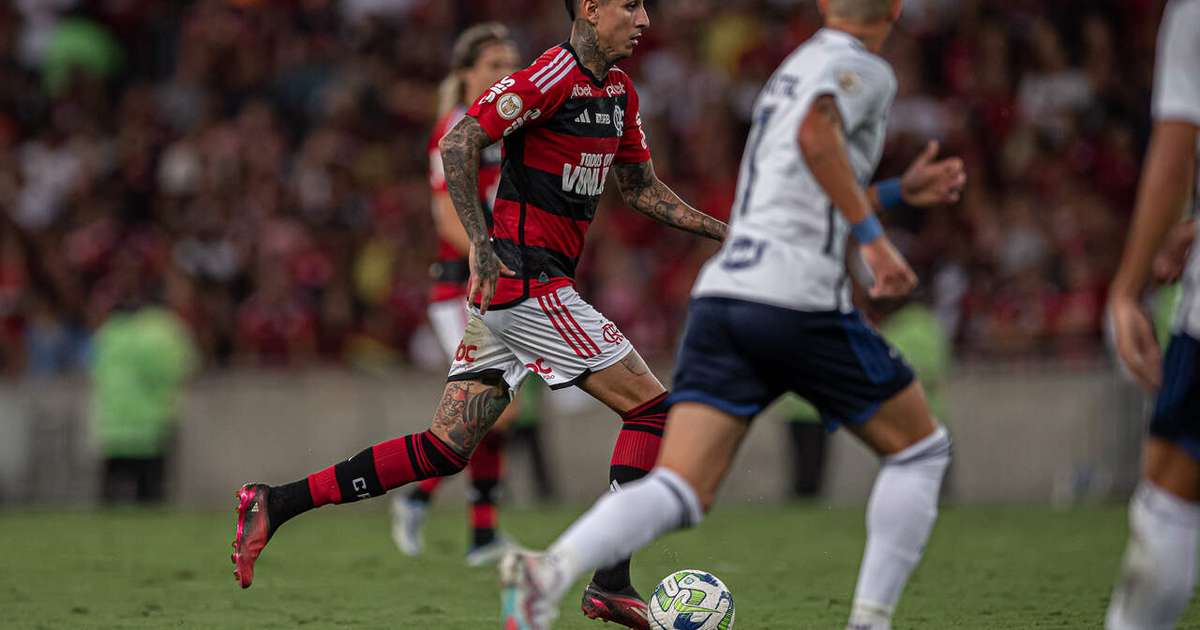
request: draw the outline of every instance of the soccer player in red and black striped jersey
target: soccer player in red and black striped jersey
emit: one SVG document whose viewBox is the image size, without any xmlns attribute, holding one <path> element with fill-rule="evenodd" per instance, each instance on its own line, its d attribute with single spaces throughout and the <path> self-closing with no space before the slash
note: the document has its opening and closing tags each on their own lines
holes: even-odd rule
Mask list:
<svg viewBox="0 0 1200 630">
<path fill-rule="evenodd" d="M 240 490 L 234 561 L 243 587 L 251 582 L 254 562 L 272 533 L 286 520 L 313 507 L 377 496 L 390 489 L 425 478 L 457 473 L 510 401 L 511 393 L 530 372 L 556 388 L 578 386 L 619 414 L 623 422 L 611 460 L 610 475 L 614 488 L 645 475 L 655 463 L 665 422 L 667 392 L 617 327 L 576 293 L 573 274 L 608 175 L 614 175 L 625 202 L 635 210 L 665 224 L 721 242 L 727 225 L 687 205 L 655 175 L 631 79 L 614 64 L 632 54 L 650 21 L 642 0 L 565 0 L 573 25 L 570 41 L 545 52 L 532 65 L 501 80 L 484 93 L 440 145 L 450 196 L 469 238 L 471 315 L 430 430 L 373 446 L 343 462 L 282 487 L 249 483 Z M 597 572 L 582 598 L 584 614 L 635 628 L 648 628 L 645 604 L 630 582 L 628 560 Z M 503 139 L 505 154 L 491 231 L 478 192 L 480 153 Z"/>
</svg>

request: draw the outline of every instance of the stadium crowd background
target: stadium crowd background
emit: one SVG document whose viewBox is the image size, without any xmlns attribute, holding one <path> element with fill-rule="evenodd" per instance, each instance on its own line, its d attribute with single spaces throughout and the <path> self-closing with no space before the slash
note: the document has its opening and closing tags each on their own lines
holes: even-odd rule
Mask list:
<svg viewBox="0 0 1200 630">
<path fill-rule="evenodd" d="M 569 27 L 560 0 L 107 0 L 15 0 L 0 7 L 0 360 L 4 374 L 57 374 L 80 369 L 88 358 L 89 337 L 114 307 L 139 297 L 157 296 L 189 322 L 206 365 L 296 366 L 317 362 L 376 365 L 407 361 L 439 363 L 422 329 L 434 246 L 425 154 L 437 92 L 454 35 L 471 23 L 492 19 L 514 28 L 526 60 L 565 38 Z M 963 358 L 1089 361 L 1102 354 L 1101 323 L 1105 290 L 1120 253 L 1148 128 L 1149 91 L 1160 2 L 1149 0 L 907 0 L 902 27 L 886 49 L 900 82 L 882 176 L 898 173 L 931 137 L 966 159 L 972 181 L 961 205 L 929 212 L 899 212 L 890 217 L 894 237 L 924 279 L 924 292 Z M 684 198 L 720 218 L 728 216 L 753 97 L 777 63 L 819 26 L 815 3 L 807 0 L 659 0 L 653 26 L 626 67 L 638 85 L 657 170 Z M 671 356 L 694 274 L 715 248 L 634 215 L 612 194 L 592 231 L 581 273 L 582 291 L 653 359 Z"/>
</svg>

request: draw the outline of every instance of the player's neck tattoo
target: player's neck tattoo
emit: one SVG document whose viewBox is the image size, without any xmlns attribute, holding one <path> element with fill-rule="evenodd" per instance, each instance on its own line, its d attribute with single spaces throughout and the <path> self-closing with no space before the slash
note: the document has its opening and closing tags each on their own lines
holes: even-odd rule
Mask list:
<svg viewBox="0 0 1200 630">
<path fill-rule="evenodd" d="M 600 48 L 598 33 L 592 24 L 583 19 L 577 19 L 574 24 L 570 42 L 582 64 L 598 78 L 603 81 L 609 70 L 614 64 Z"/>
</svg>

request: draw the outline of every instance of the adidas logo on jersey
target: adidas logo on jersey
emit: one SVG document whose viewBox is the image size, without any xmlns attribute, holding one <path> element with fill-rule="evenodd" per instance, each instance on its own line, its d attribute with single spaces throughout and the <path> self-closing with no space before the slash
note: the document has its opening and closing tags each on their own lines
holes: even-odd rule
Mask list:
<svg viewBox="0 0 1200 630">
<path fill-rule="evenodd" d="M 575 120 L 576 123 L 585 124 L 591 124 L 592 120 L 588 110 L 584 110 Z"/>
</svg>

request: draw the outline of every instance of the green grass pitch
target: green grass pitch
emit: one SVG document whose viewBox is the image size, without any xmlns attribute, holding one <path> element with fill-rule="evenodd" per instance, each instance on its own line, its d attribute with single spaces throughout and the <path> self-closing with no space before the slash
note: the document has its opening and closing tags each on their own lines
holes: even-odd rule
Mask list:
<svg viewBox="0 0 1200 630">
<path fill-rule="evenodd" d="M 392 547 L 385 515 L 377 503 L 343 508 L 326 508 L 286 525 L 267 549 L 251 590 L 237 588 L 228 556 L 233 514 L 122 510 L 96 513 L 23 511 L 0 512 L 0 595 L 1 627 L 9 629 L 140 628 L 250 629 L 343 627 L 393 629 L 477 630 L 498 627 L 498 589 L 493 569 L 467 569 L 462 562 L 466 535 L 462 510 L 435 511 L 429 525 L 425 557 L 405 559 Z M 1112 506 L 1059 512 L 1033 507 L 945 508 L 924 562 L 910 583 L 895 620 L 896 629 L 1099 628 L 1126 534 L 1124 507 Z M 864 535 L 861 510 L 814 506 L 768 507 L 720 505 L 699 529 L 669 536 L 638 556 L 633 577 L 644 595 L 673 569 L 696 568 L 712 571 L 730 586 L 738 608 L 738 629 L 841 629 L 847 614 Z M 579 512 L 576 508 L 503 511 L 503 526 L 525 544 L 543 546 Z M 582 618 L 571 594 L 558 629 L 612 628 Z M 1200 629 L 1200 607 L 1193 607 L 1180 627 Z"/>
</svg>

